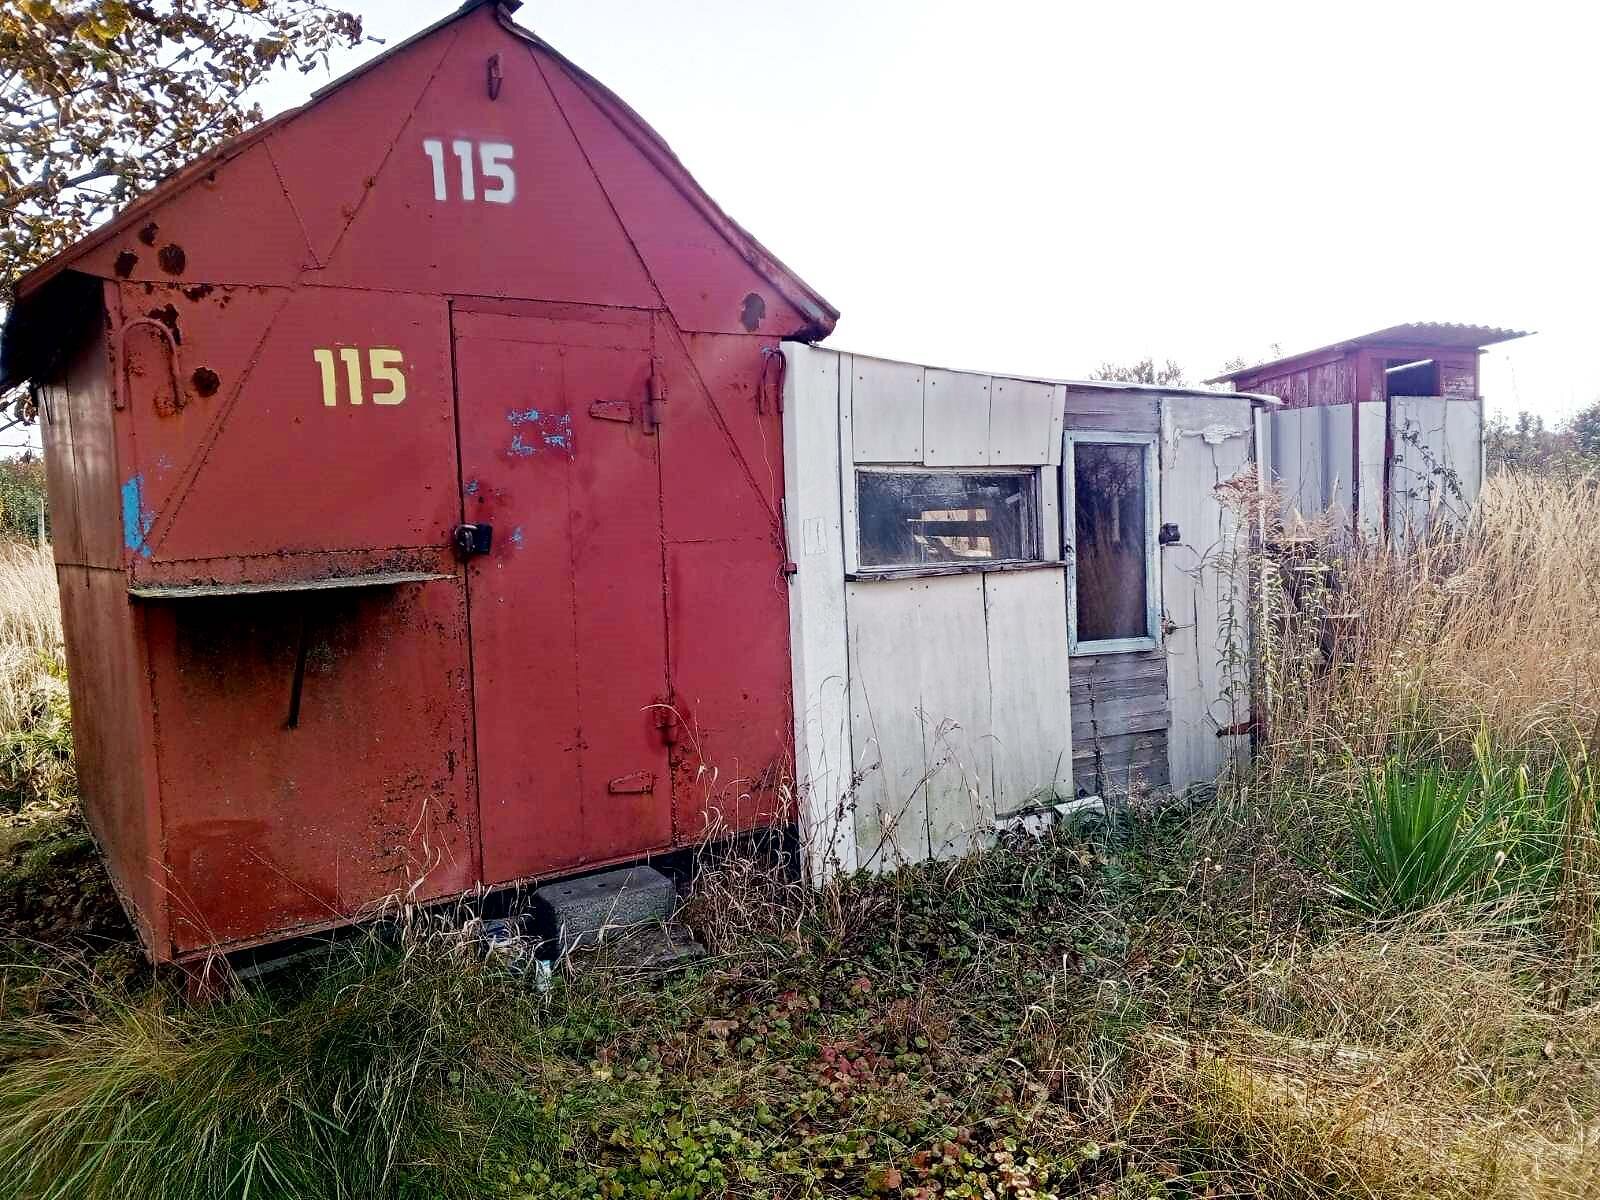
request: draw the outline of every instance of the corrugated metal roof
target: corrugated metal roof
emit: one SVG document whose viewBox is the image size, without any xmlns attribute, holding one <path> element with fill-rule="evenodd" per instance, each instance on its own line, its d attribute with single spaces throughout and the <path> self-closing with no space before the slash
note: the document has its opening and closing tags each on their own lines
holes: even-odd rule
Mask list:
<svg viewBox="0 0 1600 1200">
<path fill-rule="evenodd" d="M 1258 375 L 1274 367 L 1301 359 L 1336 351 L 1356 348 L 1395 345 L 1466 349 L 1475 349 L 1531 335 L 1532 331 L 1522 331 L 1492 326 L 1445 322 L 1414 322 L 1402 324 L 1246 367 L 1208 379 L 1207 383 L 1231 382 L 1243 377 Z"/>
</svg>

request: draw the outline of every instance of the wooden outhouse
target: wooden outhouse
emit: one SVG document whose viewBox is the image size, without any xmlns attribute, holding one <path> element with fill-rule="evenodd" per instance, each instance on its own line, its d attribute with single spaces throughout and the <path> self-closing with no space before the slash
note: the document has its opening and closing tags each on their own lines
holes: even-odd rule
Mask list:
<svg viewBox="0 0 1600 1200">
<path fill-rule="evenodd" d="M 1364 535 L 1397 540 L 1426 535 L 1443 519 L 1459 520 L 1476 500 L 1483 478 L 1483 407 L 1478 364 L 1484 348 L 1528 335 L 1511 329 L 1444 323 L 1413 323 L 1392 327 L 1225 374 L 1210 381 L 1277 397 L 1282 403 L 1264 425 L 1264 473 L 1281 487 L 1291 508 L 1309 519 L 1333 510 L 1339 522 Z"/>
</svg>

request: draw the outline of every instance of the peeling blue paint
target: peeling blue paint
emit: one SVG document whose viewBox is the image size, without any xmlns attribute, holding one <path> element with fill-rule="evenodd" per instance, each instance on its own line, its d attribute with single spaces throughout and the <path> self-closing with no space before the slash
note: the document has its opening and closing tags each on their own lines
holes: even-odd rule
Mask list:
<svg viewBox="0 0 1600 1200">
<path fill-rule="evenodd" d="M 532 456 L 543 450 L 554 450 L 571 458 L 574 450 L 571 414 L 563 412 L 543 412 L 534 408 L 508 411 L 507 419 L 516 429 L 506 451 L 512 457 L 524 458 Z"/>
<path fill-rule="evenodd" d="M 524 545 L 524 534 L 523 527 L 519 525 L 514 528 L 510 536 L 510 540 L 513 545 L 519 549 Z"/>
<path fill-rule="evenodd" d="M 480 481 L 474 478 L 467 481 L 464 488 L 466 494 L 470 496 L 475 495 L 479 492 L 481 486 Z"/>
<path fill-rule="evenodd" d="M 144 507 L 142 494 L 143 474 L 135 474 L 124 483 L 121 489 L 122 520 L 125 547 L 149 558 L 151 551 L 146 540 L 153 523 L 153 515 Z"/>
</svg>

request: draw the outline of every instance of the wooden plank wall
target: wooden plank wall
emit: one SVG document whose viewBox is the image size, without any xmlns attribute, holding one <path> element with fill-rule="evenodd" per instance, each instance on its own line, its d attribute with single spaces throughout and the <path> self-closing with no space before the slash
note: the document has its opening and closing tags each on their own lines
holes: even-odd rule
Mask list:
<svg viewBox="0 0 1600 1200">
<path fill-rule="evenodd" d="M 1071 667 L 1071 701 L 1074 786 L 1078 795 L 1116 795 L 1143 786 L 1155 788 L 1167 786 L 1169 773 L 1167 740 L 1168 708 L 1165 650 L 1159 647 L 1151 651 L 1073 657 Z M 1157 433 L 1160 429 L 1159 401 L 1154 394 L 1068 388 L 1064 400 L 1064 429 L 1128 433 Z M 1062 513 L 1070 513 L 1072 497 L 1062 497 Z"/>
<path fill-rule="evenodd" d="M 1078 795 L 1120 795 L 1142 787 L 1159 788 L 1168 785 L 1169 771 L 1167 742 L 1168 702 L 1165 651 L 1157 650 L 1074 657 L 1071 668 L 1071 706 L 1074 786 Z"/>
</svg>

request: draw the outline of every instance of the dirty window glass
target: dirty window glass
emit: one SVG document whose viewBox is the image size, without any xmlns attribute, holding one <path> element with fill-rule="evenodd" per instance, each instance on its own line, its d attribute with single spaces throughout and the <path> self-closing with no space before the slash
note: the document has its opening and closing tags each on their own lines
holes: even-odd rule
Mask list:
<svg viewBox="0 0 1600 1200">
<path fill-rule="evenodd" d="M 1076 635 L 1079 642 L 1148 637 L 1148 557 L 1146 450 L 1142 444 L 1077 442 L 1074 447 L 1076 615 Z"/>
<path fill-rule="evenodd" d="M 954 472 L 922 471 L 858 471 L 859 558 L 861 567 L 942 566 L 1037 558 L 1034 473 L 1030 471 L 1004 472 Z"/>
</svg>

